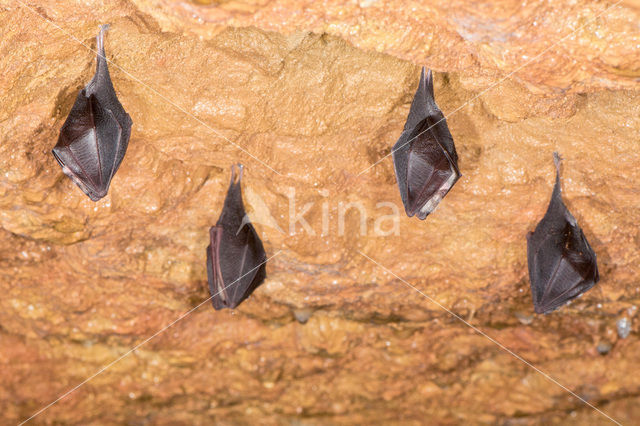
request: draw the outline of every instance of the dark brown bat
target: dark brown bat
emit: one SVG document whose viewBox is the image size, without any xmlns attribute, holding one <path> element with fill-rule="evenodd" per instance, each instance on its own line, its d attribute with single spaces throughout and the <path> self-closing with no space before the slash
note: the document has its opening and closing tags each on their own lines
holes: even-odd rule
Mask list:
<svg viewBox="0 0 640 426">
<path fill-rule="evenodd" d="M 527 248 L 530 282 L 535 312 L 546 314 L 560 307 L 569 301 L 579 296 L 594 286 L 599 279 L 596 256 L 575 219 L 563 203 L 560 184 L 560 156 L 554 152 L 554 160 L 556 168 L 556 179 L 550 203 L 544 217 L 538 224 L 534 232 L 530 232 L 527 236 Z"/>
<path fill-rule="evenodd" d="M 242 201 L 241 184 L 243 166 L 238 164 L 239 173 L 232 167 L 231 181 L 221 214 L 215 226 L 210 228 L 210 245 L 206 248 L 209 290 L 211 294 L 213 307 L 217 310 L 225 308 L 233 309 L 243 301 L 262 283 L 266 276 L 266 254 L 261 241 L 249 220 Z"/>
<path fill-rule="evenodd" d="M 58 141 L 52 152 L 65 174 L 93 201 L 97 201 L 107 194 L 111 180 L 121 164 L 127 148 L 131 130 L 132 121 L 118 100 L 109 75 L 104 48 L 104 34 L 109 25 L 103 25 L 97 37 L 97 67 L 93 78 L 80 92 L 67 118 L 60 131 Z"/>
<path fill-rule="evenodd" d="M 452 137 L 444 117 L 434 100 L 432 72 L 429 70 L 425 78 L 425 68 L 423 67 L 418 88 L 414 97 L 403 132 L 392 149 L 396 177 L 406 214 L 410 217 L 415 215 L 423 221 L 436 207 L 461 176 L 458 167 L 458 158 Z"/>
</svg>

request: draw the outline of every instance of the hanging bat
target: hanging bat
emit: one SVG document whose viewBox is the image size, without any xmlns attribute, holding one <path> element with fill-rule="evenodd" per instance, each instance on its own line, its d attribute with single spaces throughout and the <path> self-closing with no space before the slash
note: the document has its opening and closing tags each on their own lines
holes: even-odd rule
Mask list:
<svg viewBox="0 0 640 426">
<path fill-rule="evenodd" d="M 527 251 L 530 282 L 535 312 L 547 314 L 587 291 L 597 283 L 599 279 L 596 256 L 575 219 L 565 206 L 561 197 L 560 178 L 560 158 L 558 153 L 554 153 L 554 159 L 556 170 L 556 179 L 550 203 L 544 217 L 538 224 L 534 232 L 530 232 L 527 236 Z"/>
<path fill-rule="evenodd" d="M 452 137 L 443 114 L 435 103 L 432 74 L 430 69 L 425 78 L 425 68 L 423 67 L 418 88 L 414 97 L 403 132 L 392 149 L 396 177 L 406 214 L 410 217 L 415 215 L 423 221 L 436 207 L 461 176 L 458 167 L 458 158 Z"/>
<path fill-rule="evenodd" d="M 221 214 L 215 226 L 210 228 L 210 244 L 207 248 L 207 261 L 208 281 L 213 307 L 217 310 L 225 308 L 234 309 L 252 293 L 266 279 L 266 254 L 261 241 L 249 220 L 242 201 L 241 184 L 243 166 L 238 164 L 239 173 L 232 167 L 231 181 Z"/>
<path fill-rule="evenodd" d="M 103 25 L 97 37 L 97 68 L 92 80 L 81 90 L 67 118 L 60 131 L 58 141 L 52 152 L 65 174 L 93 201 L 97 201 L 107 194 L 111 180 L 122 162 L 128 145 L 132 123 L 130 116 L 126 113 L 116 96 L 109 74 L 104 49 L 104 35 L 109 25 Z"/>
</svg>

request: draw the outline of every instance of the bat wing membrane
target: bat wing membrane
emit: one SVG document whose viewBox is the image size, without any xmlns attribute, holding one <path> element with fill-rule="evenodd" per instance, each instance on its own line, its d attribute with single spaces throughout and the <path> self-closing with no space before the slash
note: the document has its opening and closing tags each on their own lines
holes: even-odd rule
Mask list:
<svg viewBox="0 0 640 426">
<path fill-rule="evenodd" d="M 66 120 L 61 129 L 58 141 L 53 150 L 53 155 L 62 167 L 64 173 L 74 181 L 91 200 L 96 201 L 107 194 L 111 180 L 123 160 L 128 144 L 132 122 L 117 98 L 110 79 L 104 54 L 103 37 L 107 26 L 103 26 L 98 37 L 98 47 L 99 51 L 97 68 L 93 78 L 79 94 Z"/>
<path fill-rule="evenodd" d="M 594 286 L 599 279 L 596 256 L 574 218 L 563 203 L 560 190 L 559 175 L 559 156 L 554 153 L 557 169 L 556 182 L 547 212 L 534 231 L 528 235 L 527 251 L 530 280 L 535 311 L 539 313 L 548 313 L 560 307 L 569 301 L 579 296 Z"/>
<path fill-rule="evenodd" d="M 422 220 L 431 213 L 460 177 L 457 162 L 458 158 L 452 138 L 443 115 L 435 103 L 433 92 L 433 81 L 431 71 L 425 76 L 425 69 L 423 68 L 418 88 L 413 100 L 403 133 L 393 148 L 394 169 L 405 210 L 409 217 L 416 215 Z"/>
<path fill-rule="evenodd" d="M 247 218 L 242 201 L 240 182 L 241 175 L 235 183 L 235 168 L 222 212 L 216 226 L 211 228 L 211 243 L 207 250 L 207 261 L 209 285 L 212 296 L 212 303 L 215 309 L 229 308 L 234 309 L 251 294 L 264 280 L 266 276 L 266 255 L 263 245 L 254 228 Z"/>
</svg>

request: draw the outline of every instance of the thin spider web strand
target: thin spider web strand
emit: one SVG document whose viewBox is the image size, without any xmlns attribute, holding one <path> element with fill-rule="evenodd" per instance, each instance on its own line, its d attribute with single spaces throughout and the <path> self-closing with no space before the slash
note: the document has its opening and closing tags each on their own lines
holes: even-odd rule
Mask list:
<svg viewBox="0 0 640 426">
<path fill-rule="evenodd" d="M 361 251 L 357 250 L 361 255 L 379 267 L 391 274 L 406 285 L 445 311 L 449 314 L 463 323 L 482 336 L 486 338 L 503 350 L 528 366 L 550 381 L 563 389 L 582 402 L 598 412 L 605 417 L 617 425 L 622 426 L 620 422 L 617 421 L 587 401 L 546 373 L 533 365 L 481 330 L 468 322 L 461 317 L 444 306 L 390 270 Z"/>
<path fill-rule="evenodd" d="M 193 119 L 219 137 L 223 139 L 278 175 L 282 176 L 282 174 L 238 144 L 234 142 L 194 115 L 159 92 L 119 65 L 103 56 L 97 51 L 93 49 L 51 20 L 41 15 L 35 10 L 21 0 L 15 0 L 23 6 L 23 7 L 58 29 L 70 39 L 75 41 L 90 51 L 104 59 L 107 63 L 112 65 L 120 70 L 125 74 L 155 94 L 166 102 Z"/>
<path fill-rule="evenodd" d="M 610 10 L 619 4 L 623 0 L 619 0 L 615 3 L 601 12 L 581 26 L 552 44 L 531 59 L 508 74 L 504 77 L 464 103 L 441 119 L 409 140 L 397 148 L 393 148 L 390 153 L 384 156 L 374 163 L 356 175 L 356 176 L 360 176 L 368 171 L 403 147 L 410 143 L 417 138 L 441 122 L 452 116 L 472 102 L 490 90 L 491 90 L 503 82 L 514 74 L 538 59 L 549 50 L 588 25 L 590 24 L 603 14 Z"/>
<path fill-rule="evenodd" d="M 169 324 L 158 331 L 154 334 L 132 348 L 115 360 L 111 362 L 89 377 L 47 405 L 19 424 L 21 426 L 28 422 L 78 389 L 91 380 L 96 377 L 116 363 L 123 359 L 154 338 L 189 315 L 203 305 L 211 300 L 211 299 L 236 283 L 241 279 L 260 267 L 281 253 L 282 250 L 279 251 L 265 260 L 265 261 L 253 268 L 230 284 L 226 286 L 217 293 L 213 294 L 195 307 L 185 313 Z"/>
</svg>

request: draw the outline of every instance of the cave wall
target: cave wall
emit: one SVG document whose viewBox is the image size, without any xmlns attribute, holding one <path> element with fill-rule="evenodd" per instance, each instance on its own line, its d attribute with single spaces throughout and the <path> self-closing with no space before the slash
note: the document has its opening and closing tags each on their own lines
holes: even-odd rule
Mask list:
<svg viewBox="0 0 640 426">
<path fill-rule="evenodd" d="M 429 3 L 392 1 L 97 1 L 71 2 L 4 0 L 0 1 L 0 279 L 0 418 L 11 424 L 24 420 L 98 372 L 91 380 L 31 420 L 37 424 L 312 424 L 400 423 L 609 424 L 611 418 L 627 425 L 640 415 L 640 387 L 633 373 L 640 363 L 638 331 L 640 220 L 640 5 L 632 0 L 617 4 L 579 0 L 567 5 L 510 1 Z M 114 87 L 134 123 L 128 153 L 105 198 L 94 204 L 64 175 L 50 152 L 77 93 L 94 74 L 96 31 L 101 23 L 111 23 L 105 42 Z M 463 177 L 427 221 L 404 217 L 389 152 L 402 130 L 422 64 L 434 69 L 436 98 L 455 140 Z M 561 152 L 564 197 L 598 256 L 601 281 L 581 298 L 551 315 L 534 315 L 528 281 L 525 238 L 545 212 L 555 177 L 551 152 Z M 232 163 L 245 164 L 244 201 L 269 254 L 266 282 L 235 311 L 214 311 L 209 304 L 204 257 L 208 231 L 220 213 Z M 600 409 L 603 415 L 570 394 L 567 389 Z M 302 211 L 307 224 L 290 220 Z M 631 334 L 617 330 L 626 320 Z"/>
</svg>

